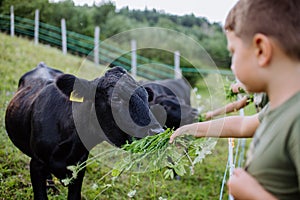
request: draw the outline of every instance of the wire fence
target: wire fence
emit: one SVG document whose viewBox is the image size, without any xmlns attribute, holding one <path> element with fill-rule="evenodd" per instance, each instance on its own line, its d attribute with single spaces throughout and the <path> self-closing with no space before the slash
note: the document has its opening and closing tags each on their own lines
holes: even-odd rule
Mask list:
<svg viewBox="0 0 300 200">
<path fill-rule="evenodd" d="M 233 74 L 228 70 L 212 70 L 193 68 L 164 64 L 136 54 L 135 57 L 135 65 L 133 65 L 131 52 L 125 51 L 118 47 L 113 46 L 100 41 L 95 40 L 100 38 L 95 38 L 67 30 L 63 27 L 58 27 L 41 22 L 38 21 L 38 10 L 36 10 L 36 15 L 35 20 L 14 16 L 13 7 L 11 7 L 11 15 L 0 15 L 0 31 L 8 34 L 26 37 L 32 39 L 33 37 L 36 43 L 43 43 L 63 50 L 64 54 L 67 52 L 76 55 L 83 56 L 87 56 L 88 59 L 96 58 L 95 63 L 100 64 L 113 66 L 117 65 L 122 67 L 131 72 L 136 71 L 136 75 L 152 80 L 172 78 L 177 78 L 176 74 L 190 74 L 199 73 L 204 74 L 219 73 L 230 76 Z M 64 36 L 66 41 L 64 45 Z M 132 70 L 134 66 L 136 69 Z M 96 51 L 96 55 L 94 55 Z M 181 71 L 174 71 L 179 70 Z"/>
</svg>

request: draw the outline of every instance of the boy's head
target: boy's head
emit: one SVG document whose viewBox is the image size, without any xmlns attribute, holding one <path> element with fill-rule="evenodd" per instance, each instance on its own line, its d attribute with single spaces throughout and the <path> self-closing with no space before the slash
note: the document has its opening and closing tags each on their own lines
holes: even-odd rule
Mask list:
<svg viewBox="0 0 300 200">
<path fill-rule="evenodd" d="M 276 41 L 284 53 L 293 59 L 300 61 L 300 0 L 240 0 L 232 9 L 229 13 L 225 22 L 224 30 L 233 32 L 246 43 L 250 43 L 252 40 L 255 34 L 260 33 Z"/>
</svg>

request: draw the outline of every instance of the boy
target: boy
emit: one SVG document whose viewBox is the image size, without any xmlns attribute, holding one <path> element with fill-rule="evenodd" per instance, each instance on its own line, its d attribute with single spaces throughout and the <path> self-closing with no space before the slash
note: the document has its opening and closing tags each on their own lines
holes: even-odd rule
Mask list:
<svg viewBox="0 0 300 200">
<path fill-rule="evenodd" d="M 169 140 L 173 141 L 178 135 L 191 134 L 200 137 L 204 136 L 211 137 L 254 137 L 252 141 L 254 148 L 250 148 L 250 152 L 245 169 L 236 169 L 228 182 L 229 193 L 237 199 L 287 199 L 300 199 L 300 11 L 300 0 L 240 0 L 232 9 L 226 19 L 225 27 L 229 50 L 232 54 L 232 70 L 237 77 L 245 86 L 248 92 L 266 92 L 269 98 L 269 105 L 259 114 L 240 120 L 240 124 L 234 125 L 230 118 L 219 119 L 204 123 L 198 123 L 184 126 L 176 130 Z"/>
</svg>

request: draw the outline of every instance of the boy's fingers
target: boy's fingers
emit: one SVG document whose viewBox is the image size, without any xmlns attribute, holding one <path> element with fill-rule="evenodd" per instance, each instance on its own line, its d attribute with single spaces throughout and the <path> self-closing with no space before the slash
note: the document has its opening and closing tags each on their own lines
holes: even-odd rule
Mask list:
<svg viewBox="0 0 300 200">
<path fill-rule="evenodd" d="M 173 143 L 174 140 L 176 136 L 175 134 L 172 134 L 170 137 L 169 143 Z"/>
<path fill-rule="evenodd" d="M 234 175 L 238 176 L 244 172 L 245 171 L 241 168 L 235 168 L 233 172 L 233 176 Z"/>
<path fill-rule="evenodd" d="M 186 125 L 184 126 L 183 126 L 177 129 L 176 130 L 170 137 L 169 143 L 172 143 L 176 137 L 187 134 L 188 136 L 189 132 L 189 127 L 190 126 Z"/>
<path fill-rule="evenodd" d="M 170 137 L 169 143 L 173 143 L 173 142 L 176 137 L 180 135 L 181 134 L 177 131 L 175 131 Z"/>
</svg>

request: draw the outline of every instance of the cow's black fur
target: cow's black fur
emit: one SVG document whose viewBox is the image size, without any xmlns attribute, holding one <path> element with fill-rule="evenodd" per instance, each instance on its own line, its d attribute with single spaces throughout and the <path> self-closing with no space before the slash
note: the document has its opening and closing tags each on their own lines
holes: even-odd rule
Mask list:
<svg viewBox="0 0 300 200">
<path fill-rule="evenodd" d="M 163 126 L 170 128 L 177 128 L 183 125 L 192 123 L 196 121 L 198 117 L 198 113 L 195 108 L 191 107 L 190 100 L 190 86 L 182 79 L 167 79 L 163 80 L 145 82 L 142 82 L 142 85 L 148 90 L 153 91 L 153 98 L 150 102 L 150 107 L 153 113 L 158 120 L 161 124 Z"/>
<path fill-rule="evenodd" d="M 22 152 L 31 157 L 30 168 L 30 172 L 34 195 L 34 199 L 47 199 L 46 188 L 46 181 L 50 173 L 61 179 L 71 176 L 72 172 L 67 169 L 67 166 L 76 165 L 83 162 L 88 158 L 89 150 L 98 143 L 106 140 L 115 145 L 120 146 L 133 137 L 131 136 L 142 137 L 162 131 L 162 129 L 158 122 L 153 118 L 149 109 L 148 98 L 148 94 L 143 87 L 139 87 L 135 81 L 121 67 L 116 67 L 106 72 L 104 76 L 91 81 L 84 80 L 68 74 L 64 74 L 41 64 L 33 70 L 25 74 L 20 80 L 19 87 L 17 92 L 9 104 L 6 112 L 5 121 L 7 131 L 9 136 L 12 141 Z M 85 169 L 79 172 L 77 177 L 68 187 L 68 199 L 80 199 L 81 188 Z M 72 102 L 69 95 L 73 92 L 84 101 L 82 102 Z M 117 83 L 120 91 L 115 93 Z M 43 71 L 43 78 L 40 77 L 40 71 Z M 133 124 L 127 122 L 131 117 Z M 127 123 L 122 122 L 125 118 Z M 121 120 L 118 121 L 118 115 Z"/>
</svg>

